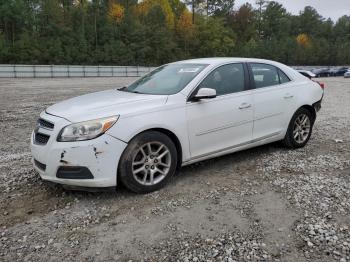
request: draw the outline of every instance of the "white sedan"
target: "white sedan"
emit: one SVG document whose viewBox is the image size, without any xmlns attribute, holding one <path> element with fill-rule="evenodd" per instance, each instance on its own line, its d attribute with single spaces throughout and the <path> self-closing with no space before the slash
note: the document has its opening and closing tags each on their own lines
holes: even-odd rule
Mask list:
<svg viewBox="0 0 350 262">
<path fill-rule="evenodd" d="M 288 66 L 273 61 L 241 58 L 208 58 L 183 61 L 164 65 L 126 87 L 89 94 L 67 100 L 49 107 L 41 114 L 31 138 L 31 149 L 34 167 L 39 173 L 42 179 L 67 185 L 87 187 L 114 187 L 120 181 L 133 192 L 145 193 L 160 189 L 174 174 L 178 168 L 203 160 L 281 140 L 287 147 L 296 148 L 305 146 L 311 135 L 317 112 L 320 108 L 324 92 L 319 84 L 306 78 Z"/>
<path fill-rule="evenodd" d="M 348 69 L 344 74 L 345 79 L 346 78 L 349 78 L 350 76 L 350 69 Z"/>
</svg>

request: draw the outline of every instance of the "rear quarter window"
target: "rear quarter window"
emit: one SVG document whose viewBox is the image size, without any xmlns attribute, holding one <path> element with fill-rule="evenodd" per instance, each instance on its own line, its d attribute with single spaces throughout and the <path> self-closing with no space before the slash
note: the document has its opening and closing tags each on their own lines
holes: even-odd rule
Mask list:
<svg viewBox="0 0 350 262">
<path fill-rule="evenodd" d="M 289 77 L 280 69 L 272 65 L 260 63 L 250 63 L 250 68 L 253 75 L 254 82 L 255 84 L 255 88 L 262 88 L 264 87 L 275 86 L 286 83 L 291 81 Z"/>
<path fill-rule="evenodd" d="M 281 70 L 279 69 L 278 71 L 279 75 L 280 83 L 283 84 L 291 81 L 289 77 Z"/>
<path fill-rule="evenodd" d="M 279 70 L 277 68 L 271 65 L 254 63 L 251 63 L 250 65 L 254 80 L 256 89 L 257 88 L 261 88 L 270 86 L 279 85 L 280 83 L 279 75 L 277 70 Z"/>
</svg>

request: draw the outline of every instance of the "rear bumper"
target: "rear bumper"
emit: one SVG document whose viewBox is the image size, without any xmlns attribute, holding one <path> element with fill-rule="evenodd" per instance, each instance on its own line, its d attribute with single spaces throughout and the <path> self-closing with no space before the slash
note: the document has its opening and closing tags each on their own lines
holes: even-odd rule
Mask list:
<svg viewBox="0 0 350 262">
<path fill-rule="evenodd" d="M 322 102 L 323 96 L 322 99 L 319 101 L 313 104 L 313 108 L 314 108 L 316 112 L 319 112 L 322 107 Z"/>
</svg>

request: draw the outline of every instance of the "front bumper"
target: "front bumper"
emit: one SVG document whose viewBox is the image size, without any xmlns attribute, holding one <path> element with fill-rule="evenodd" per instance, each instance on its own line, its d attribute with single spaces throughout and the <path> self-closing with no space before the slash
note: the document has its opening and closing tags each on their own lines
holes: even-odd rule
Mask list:
<svg viewBox="0 0 350 262">
<path fill-rule="evenodd" d="M 86 187 L 109 187 L 116 186 L 117 182 L 117 172 L 119 159 L 127 145 L 126 143 L 107 134 L 105 134 L 93 140 L 74 142 L 57 142 L 56 138 L 60 128 L 59 126 L 58 130 L 54 130 L 46 146 L 34 143 L 34 131 L 31 137 L 31 151 L 33 159 L 33 165 L 43 180 L 45 180 L 66 185 Z M 63 122 L 62 126 L 67 124 Z"/>
</svg>

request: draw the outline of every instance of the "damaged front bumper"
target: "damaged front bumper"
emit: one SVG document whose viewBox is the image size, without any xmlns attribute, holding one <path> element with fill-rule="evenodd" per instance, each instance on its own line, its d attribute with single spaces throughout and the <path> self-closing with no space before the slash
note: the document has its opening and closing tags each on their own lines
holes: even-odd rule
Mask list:
<svg viewBox="0 0 350 262">
<path fill-rule="evenodd" d="M 55 128 L 52 130 L 39 129 L 32 133 L 31 140 L 31 150 L 34 168 L 38 171 L 42 179 L 53 182 L 72 186 L 91 187 L 109 187 L 116 186 L 117 182 L 117 174 L 118 164 L 120 157 L 127 145 L 126 143 L 107 134 L 105 134 L 93 140 L 74 142 L 56 142 L 58 132 L 69 121 L 62 119 L 58 119 L 54 116 L 44 114 L 41 117 L 55 122 Z M 35 136 L 35 132 L 38 132 L 49 135 L 49 139 L 45 145 L 36 143 Z"/>
</svg>

